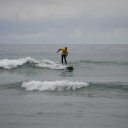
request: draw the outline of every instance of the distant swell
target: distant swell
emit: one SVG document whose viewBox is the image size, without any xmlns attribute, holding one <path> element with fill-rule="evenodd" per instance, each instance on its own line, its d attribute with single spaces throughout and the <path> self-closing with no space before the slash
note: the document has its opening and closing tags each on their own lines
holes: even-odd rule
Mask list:
<svg viewBox="0 0 128 128">
<path fill-rule="evenodd" d="M 128 62 L 126 61 L 98 61 L 88 60 L 84 61 L 86 60 L 81 60 L 75 63 L 88 64 L 92 64 L 105 65 L 113 64 L 118 65 L 128 65 Z"/>
<path fill-rule="evenodd" d="M 77 81 L 75 82 L 66 80 L 58 81 L 44 81 L 44 82 L 32 80 L 32 81 L 27 82 L 23 82 L 22 85 L 23 89 L 24 87 L 25 89 L 30 91 L 35 90 L 43 91 L 48 90 L 52 91 L 53 90 L 61 91 L 66 90 L 70 90 L 70 89 L 74 90 L 80 88 L 89 86 L 87 85 L 89 84 L 85 82 L 81 82 Z"/>
</svg>

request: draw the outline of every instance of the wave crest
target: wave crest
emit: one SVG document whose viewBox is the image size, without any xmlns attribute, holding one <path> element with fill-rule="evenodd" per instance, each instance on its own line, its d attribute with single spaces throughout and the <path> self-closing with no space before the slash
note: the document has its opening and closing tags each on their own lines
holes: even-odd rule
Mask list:
<svg viewBox="0 0 128 128">
<path fill-rule="evenodd" d="M 29 57 L 26 58 L 16 59 L 11 60 L 7 59 L 0 60 L 0 67 L 6 69 L 10 69 L 15 68 L 19 66 L 23 66 L 22 65 L 28 62 L 32 63 L 36 63 L 38 62 L 34 59 Z"/>
<path fill-rule="evenodd" d="M 46 68 L 53 69 L 65 69 L 66 67 L 60 64 L 58 64 L 54 62 L 49 60 L 45 60 L 45 59 L 39 61 L 34 59 L 30 57 L 26 57 L 28 58 L 15 59 L 11 60 L 7 59 L 4 59 L 0 60 L 0 68 L 9 69 L 11 69 L 16 68 L 25 64 L 29 62 L 29 63 L 33 63 L 35 66 L 36 67 Z"/>
<path fill-rule="evenodd" d="M 48 90 L 52 91 L 55 90 L 59 91 L 68 90 L 72 89 L 73 90 L 84 87 L 87 87 L 88 85 L 89 84 L 85 82 L 81 82 L 77 81 L 75 82 L 66 80 L 58 81 L 44 81 L 44 82 L 32 80 L 32 81 L 27 82 L 23 82 L 22 85 L 22 87 L 29 91 L 35 90 L 44 91 Z"/>
</svg>

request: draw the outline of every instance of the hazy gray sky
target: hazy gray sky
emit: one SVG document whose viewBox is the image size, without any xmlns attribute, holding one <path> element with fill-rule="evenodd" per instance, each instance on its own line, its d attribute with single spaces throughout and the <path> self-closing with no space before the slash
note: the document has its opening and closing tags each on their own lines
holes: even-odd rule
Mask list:
<svg viewBox="0 0 128 128">
<path fill-rule="evenodd" d="M 128 0 L 0 0 L 0 44 L 8 44 L 12 43 L 16 44 L 25 43 L 43 43 L 47 44 L 48 43 L 55 44 L 66 43 L 71 44 L 75 43 L 80 44 L 97 44 L 95 43 L 104 44 L 128 44 Z"/>
</svg>

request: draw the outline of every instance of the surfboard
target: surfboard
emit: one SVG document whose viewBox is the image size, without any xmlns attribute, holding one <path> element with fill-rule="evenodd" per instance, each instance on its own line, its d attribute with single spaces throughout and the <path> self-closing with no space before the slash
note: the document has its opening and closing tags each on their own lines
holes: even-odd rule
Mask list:
<svg viewBox="0 0 128 128">
<path fill-rule="evenodd" d="M 73 66 L 66 65 L 62 65 L 67 69 L 70 70 L 74 70 Z"/>
<path fill-rule="evenodd" d="M 68 66 L 67 69 L 70 70 L 74 70 L 74 69 L 72 66 Z"/>
</svg>

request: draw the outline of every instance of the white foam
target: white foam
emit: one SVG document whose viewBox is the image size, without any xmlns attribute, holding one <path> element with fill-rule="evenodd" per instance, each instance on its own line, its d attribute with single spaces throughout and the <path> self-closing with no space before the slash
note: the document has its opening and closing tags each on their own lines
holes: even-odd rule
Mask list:
<svg viewBox="0 0 128 128">
<path fill-rule="evenodd" d="M 30 91 L 35 90 L 43 91 L 48 90 L 53 91 L 51 90 L 56 90 L 60 91 L 67 90 L 71 89 L 74 90 L 78 88 L 87 87 L 88 85 L 89 84 L 85 82 L 81 82 L 77 81 L 75 82 L 66 80 L 58 81 L 44 81 L 44 82 L 32 80 L 32 81 L 27 82 L 23 82 L 22 85 L 23 89 L 24 87 L 25 89 Z"/>
<path fill-rule="evenodd" d="M 55 69 L 65 69 L 66 67 L 61 64 L 59 64 L 49 60 L 45 60 L 45 59 L 38 61 L 40 60 L 36 60 L 32 58 L 28 57 L 24 58 L 18 59 L 8 60 L 10 59 L 4 59 L 0 60 L 0 67 L 6 69 L 10 69 L 15 68 L 19 66 L 21 66 L 26 63 L 28 62 L 36 64 L 35 65 L 35 66 L 44 68 Z"/>
<path fill-rule="evenodd" d="M 0 67 L 7 69 L 10 69 L 15 68 L 24 64 L 27 62 L 33 63 L 32 62 L 36 63 L 38 62 L 34 59 L 29 57 L 26 58 L 16 59 L 11 60 L 7 59 L 0 60 Z"/>
<path fill-rule="evenodd" d="M 35 65 L 38 67 L 40 67 L 52 69 L 65 69 L 66 67 L 64 65 L 56 63 L 52 61 L 43 59 L 42 61 L 41 61 L 37 64 Z"/>
</svg>

